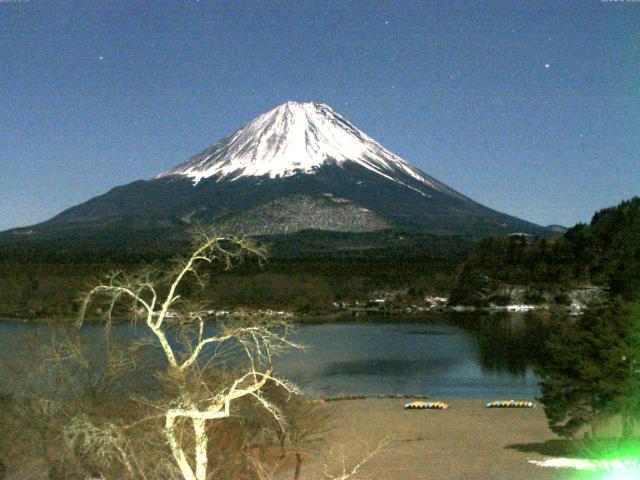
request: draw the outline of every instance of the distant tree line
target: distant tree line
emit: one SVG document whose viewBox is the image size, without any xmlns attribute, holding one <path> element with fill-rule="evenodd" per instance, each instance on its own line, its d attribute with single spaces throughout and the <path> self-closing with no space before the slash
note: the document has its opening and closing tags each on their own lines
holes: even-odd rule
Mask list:
<svg viewBox="0 0 640 480">
<path fill-rule="evenodd" d="M 613 295 L 620 295 L 628 299 L 633 298 L 640 290 L 640 197 L 635 197 L 616 206 L 597 211 L 589 224 L 577 224 L 560 237 L 551 239 L 542 238 L 530 240 L 523 236 L 499 237 L 488 238 L 480 241 L 476 252 L 460 267 L 457 283 L 451 295 L 461 303 L 473 303 L 487 296 L 496 284 L 516 284 L 560 289 L 578 284 L 590 283 L 609 287 Z"/>
<path fill-rule="evenodd" d="M 528 240 L 523 237 L 496 237 L 478 240 L 462 237 L 438 237 L 400 232 L 369 233 L 352 235 L 344 232 L 301 232 L 280 238 L 266 237 L 259 242 L 268 246 L 270 258 L 266 266 L 247 262 L 234 271 L 222 274 L 201 294 L 210 296 L 222 306 L 249 306 L 294 309 L 300 311 L 325 311 L 335 302 L 363 299 L 374 290 L 404 288 L 410 290 L 410 302 L 418 301 L 426 294 L 450 294 L 453 303 L 466 304 L 507 303 L 510 299 L 496 289 L 501 285 L 523 285 L 527 287 L 526 301 L 539 302 L 541 289 L 553 291 L 554 303 L 568 303 L 566 288 L 587 283 L 609 286 L 613 293 L 630 298 L 640 289 L 640 280 L 636 273 L 640 267 L 640 197 L 596 213 L 589 225 L 579 223 L 557 238 Z M 176 235 L 163 242 L 134 236 L 127 243 L 115 234 L 74 243 L 64 239 L 0 242 L 0 317 L 68 317 L 74 315 L 78 307 L 77 294 L 98 277 L 118 268 L 131 268 L 138 265 L 163 262 L 188 248 Z"/>
<path fill-rule="evenodd" d="M 225 271 L 211 265 L 207 272 L 213 280 L 198 296 L 215 302 L 220 308 L 249 307 L 294 310 L 301 313 L 331 310 L 334 302 L 347 302 L 366 299 L 373 291 L 387 289 L 407 289 L 409 302 L 421 300 L 426 294 L 446 294 L 455 277 L 457 266 L 463 257 L 456 248 L 451 250 L 451 256 L 445 251 L 424 253 L 421 249 L 409 248 L 405 251 L 389 249 L 307 253 L 294 257 L 277 256 L 282 246 L 267 244 L 268 251 L 276 251 L 265 263 L 247 260 L 232 271 Z M 100 277 L 118 269 L 129 269 L 146 264 L 164 265 L 170 257 L 168 250 L 159 250 L 155 255 L 150 251 L 129 249 L 104 251 L 97 245 L 87 245 L 67 254 L 54 244 L 39 244 L 24 248 L 0 246 L 0 317 L 33 318 L 68 318 L 75 315 L 80 303 L 77 295 Z M 82 258 L 83 247 L 87 258 Z M 466 244 L 465 249 L 470 250 L 470 244 Z"/>
</svg>

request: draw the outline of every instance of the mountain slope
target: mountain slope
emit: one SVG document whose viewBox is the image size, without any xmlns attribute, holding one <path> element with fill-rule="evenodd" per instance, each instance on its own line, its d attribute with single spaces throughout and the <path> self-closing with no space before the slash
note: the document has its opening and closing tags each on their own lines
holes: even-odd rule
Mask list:
<svg viewBox="0 0 640 480">
<path fill-rule="evenodd" d="M 289 233 L 306 229 L 359 232 L 393 228 L 416 230 L 436 234 L 495 235 L 522 231 L 542 236 L 549 233 L 545 228 L 492 210 L 459 193 L 401 159 L 359 130 L 329 107 L 322 104 L 288 102 L 260 116 L 234 133 L 180 165 L 148 181 L 139 181 L 120 187 L 65 211 L 48 221 L 13 233 L 29 232 L 33 235 L 61 234 L 121 227 L 134 230 L 185 229 L 194 222 L 213 224 L 224 230 L 250 234 L 268 234 Z"/>
<path fill-rule="evenodd" d="M 243 177 L 254 177 L 281 178 L 303 173 L 312 174 L 320 168 L 329 165 L 342 166 L 346 163 L 359 165 L 401 185 L 409 186 L 402 180 L 402 176 L 409 176 L 420 181 L 428 187 L 456 196 L 460 194 L 422 172 L 389 151 L 359 130 L 325 104 L 288 102 L 260 116 L 231 135 L 184 163 L 157 177 L 174 176 L 185 176 L 193 179 L 195 183 L 211 177 L 233 181 Z"/>
</svg>

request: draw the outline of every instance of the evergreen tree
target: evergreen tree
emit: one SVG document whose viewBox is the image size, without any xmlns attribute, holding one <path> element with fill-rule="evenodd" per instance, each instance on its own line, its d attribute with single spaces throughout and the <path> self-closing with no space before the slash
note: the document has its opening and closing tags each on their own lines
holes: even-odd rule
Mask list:
<svg viewBox="0 0 640 480">
<path fill-rule="evenodd" d="M 628 437 L 634 434 L 635 425 L 640 419 L 640 304 L 637 303 L 627 308 L 626 312 L 630 322 L 628 333 L 629 337 L 625 344 L 624 359 L 627 372 L 627 379 L 622 386 L 622 394 L 615 400 L 614 409 L 619 412 L 622 417 L 623 427 L 623 436 Z"/>
<path fill-rule="evenodd" d="M 461 288 L 465 288 L 463 275 L 470 271 L 485 275 L 494 282 L 500 283 L 534 285 L 545 287 L 566 287 L 576 283 L 589 283 L 608 286 L 613 294 L 631 300 L 640 294 L 640 219 L 640 197 L 635 197 L 616 206 L 600 210 L 595 213 L 589 225 L 580 223 L 571 228 L 561 237 L 552 240 L 538 239 L 528 242 L 518 237 L 486 239 L 480 242 L 475 254 L 465 261 L 458 280 Z"/>
<path fill-rule="evenodd" d="M 617 299 L 607 303 L 590 307 L 585 314 L 573 322 L 563 319 L 558 322 L 546 345 L 547 355 L 545 361 L 536 368 L 541 377 L 542 403 L 552 431 L 562 436 L 571 437 L 587 426 L 593 427 L 595 422 L 618 414 L 623 416 L 624 434 L 629 434 L 640 409 L 640 377 L 638 373 L 640 366 L 640 342 L 638 338 L 637 311 Z"/>
</svg>

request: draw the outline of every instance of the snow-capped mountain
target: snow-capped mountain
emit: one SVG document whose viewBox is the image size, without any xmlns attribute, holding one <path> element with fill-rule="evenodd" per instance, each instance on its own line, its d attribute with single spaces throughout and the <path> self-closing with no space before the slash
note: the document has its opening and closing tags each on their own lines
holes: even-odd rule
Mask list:
<svg viewBox="0 0 640 480">
<path fill-rule="evenodd" d="M 379 175 L 424 195 L 428 194 L 405 183 L 402 179 L 407 175 L 421 182 L 427 187 L 455 196 L 460 195 L 445 185 L 430 177 L 400 158 L 366 135 L 325 104 L 303 103 L 289 101 L 261 115 L 231 135 L 182 164 L 156 177 L 180 175 L 192 178 L 195 185 L 203 179 L 214 177 L 218 180 L 232 181 L 245 177 L 283 178 L 302 173 L 311 174 L 325 165 L 341 166 L 347 163 L 352 163 L 363 167 Z"/>
<path fill-rule="evenodd" d="M 549 233 L 545 228 L 487 208 L 438 181 L 392 153 L 324 104 L 287 102 L 261 115 L 232 134 L 183 163 L 151 180 L 133 182 L 65 211 L 48 221 L 25 229 L 13 230 L 14 234 L 88 231 L 93 232 L 109 229 L 168 231 L 184 230 L 194 222 L 213 224 L 222 231 L 249 234 L 282 234 L 308 229 L 357 232 L 391 229 L 407 229 L 436 234 L 494 235 L 521 232 L 544 235 Z"/>
</svg>

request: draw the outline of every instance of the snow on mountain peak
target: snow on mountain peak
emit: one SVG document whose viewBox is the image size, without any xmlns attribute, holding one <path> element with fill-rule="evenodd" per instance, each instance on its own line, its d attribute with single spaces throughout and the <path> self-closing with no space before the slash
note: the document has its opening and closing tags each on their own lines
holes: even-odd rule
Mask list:
<svg viewBox="0 0 640 480">
<path fill-rule="evenodd" d="M 327 105 L 317 103 L 289 101 L 257 117 L 229 136 L 173 169 L 158 176 L 188 176 L 196 184 L 203 179 L 215 177 L 219 180 L 233 181 L 243 177 L 257 177 L 280 178 L 302 173 L 312 174 L 317 169 L 326 164 L 334 164 L 340 166 L 346 162 L 354 162 L 378 174 L 427 196 L 428 194 L 402 180 L 406 174 L 431 188 L 459 196 L 457 192 L 425 174 L 389 151 L 355 127 Z"/>
</svg>

